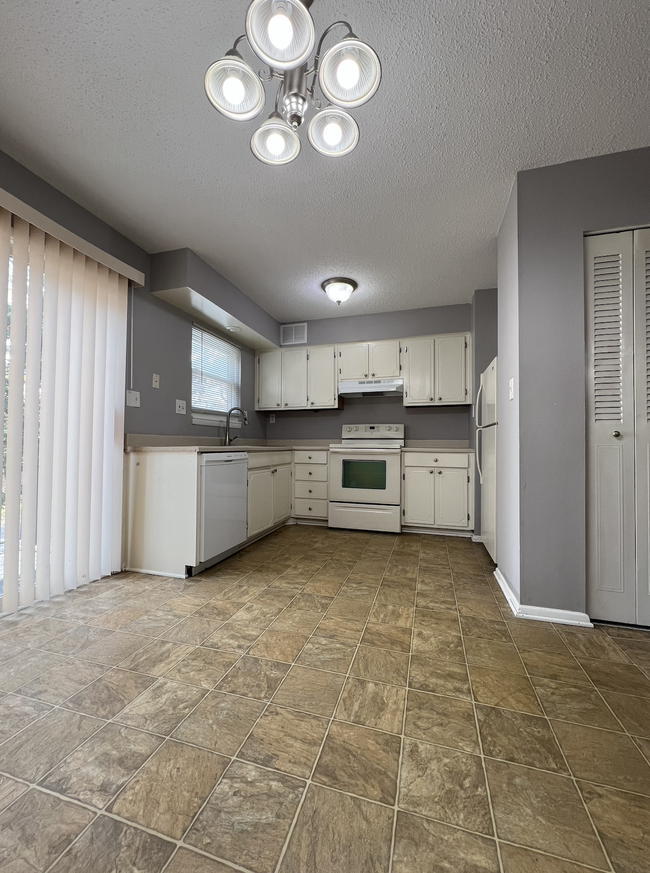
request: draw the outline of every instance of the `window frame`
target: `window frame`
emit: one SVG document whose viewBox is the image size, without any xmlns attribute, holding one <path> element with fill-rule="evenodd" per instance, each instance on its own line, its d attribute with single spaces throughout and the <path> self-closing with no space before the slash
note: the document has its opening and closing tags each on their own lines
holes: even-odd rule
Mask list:
<svg viewBox="0 0 650 873">
<path fill-rule="evenodd" d="M 240 346 L 221 336 L 217 332 L 193 321 L 190 349 L 191 391 L 191 421 L 192 425 L 225 427 L 227 415 L 227 410 L 223 411 L 217 410 L 210 411 L 194 406 L 194 369 L 192 365 L 192 349 L 194 342 L 194 331 L 197 330 L 236 350 L 239 354 L 239 405 L 241 405 L 241 391 L 242 387 L 241 372 L 241 354 L 242 350 Z M 231 417 L 230 427 L 239 430 L 242 426 L 241 416 L 237 413 Z"/>
</svg>

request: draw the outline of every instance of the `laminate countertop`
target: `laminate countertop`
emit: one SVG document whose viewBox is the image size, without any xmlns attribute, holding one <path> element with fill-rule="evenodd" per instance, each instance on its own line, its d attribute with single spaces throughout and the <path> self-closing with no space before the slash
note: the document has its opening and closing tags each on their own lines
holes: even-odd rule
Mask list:
<svg viewBox="0 0 650 873">
<path fill-rule="evenodd" d="M 243 451 L 250 453 L 292 451 L 327 451 L 330 444 L 324 445 L 310 445 L 300 444 L 290 445 L 252 446 L 236 443 L 230 446 L 206 446 L 202 445 L 184 446 L 130 446 L 126 448 L 126 452 L 158 452 L 213 453 Z M 474 448 L 439 445 L 419 445 L 402 447 L 402 452 L 419 452 L 474 453 Z"/>
</svg>

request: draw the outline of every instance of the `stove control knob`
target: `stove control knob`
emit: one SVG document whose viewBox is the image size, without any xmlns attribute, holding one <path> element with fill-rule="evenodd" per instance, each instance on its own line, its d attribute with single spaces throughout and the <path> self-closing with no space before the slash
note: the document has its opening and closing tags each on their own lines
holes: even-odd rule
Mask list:
<svg viewBox="0 0 650 873">
<path fill-rule="evenodd" d="M 387 431 L 391 431 L 392 430 L 392 426 L 387 426 L 386 429 Z"/>
<path fill-rule="evenodd" d="M 347 429 L 346 427 L 347 432 L 351 432 L 352 430 L 352 428 L 348 426 Z"/>
<path fill-rule="evenodd" d="M 360 428 L 355 426 L 354 429 L 354 431 L 358 431 L 359 429 Z"/>
</svg>

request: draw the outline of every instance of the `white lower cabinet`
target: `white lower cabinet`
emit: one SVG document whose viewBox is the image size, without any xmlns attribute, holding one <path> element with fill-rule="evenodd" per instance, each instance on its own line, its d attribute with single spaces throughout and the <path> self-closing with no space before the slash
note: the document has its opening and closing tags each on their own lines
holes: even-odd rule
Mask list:
<svg viewBox="0 0 650 873">
<path fill-rule="evenodd" d="M 323 450 L 315 451 L 307 451 L 301 450 L 294 453 L 293 515 L 299 519 L 313 518 L 326 521 L 328 517 L 328 452 Z"/>
<path fill-rule="evenodd" d="M 419 452 L 403 454 L 403 475 L 402 524 L 436 528 L 449 528 L 469 530 L 473 528 L 473 467 L 470 463 L 471 456 L 467 453 L 441 453 L 433 454 Z"/>
<path fill-rule="evenodd" d="M 292 503 L 290 453 L 286 452 L 281 465 L 249 469 L 248 474 L 248 537 L 252 537 L 277 524 L 291 517 L 291 501 Z"/>
</svg>

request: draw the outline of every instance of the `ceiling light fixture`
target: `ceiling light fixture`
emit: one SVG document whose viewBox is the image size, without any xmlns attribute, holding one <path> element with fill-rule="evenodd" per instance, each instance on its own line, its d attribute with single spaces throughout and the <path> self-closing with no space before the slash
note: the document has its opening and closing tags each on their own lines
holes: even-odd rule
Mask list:
<svg viewBox="0 0 650 873">
<path fill-rule="evenodd" d="M 210 66 L 205 77 L 205 89 L 209 100 L 220 113 L 233 120 L 248 121 L 260 114 L 266 101 L 263 83 L 279 80 L 274 112 L 251 137 L 251 149 L 258 159 L 268 164 L 285 164 L 294 160 L 300 152 L 300 140 L 297 133 L 311 105 L 317 110 L 308 127 L 308 139 L 316 151 L 323 155 L 337 157 L 350 153 L 359 141 L 359 129 L 355 120 L 345 111 L 362 105 L 376 93 L 381 79 L 381 65 L 377 55 L 372 48 L 358 39 L 347 22 L 338 21 L 326 28 L 318 43 L 313 60 L 309 64 L 316 42 L 315 27 L 308 9 L 314 0 L 252 0 L 247 10 L 244 35 L 238 37 L 232 49 L 225 56 Z M 269 69 L 269 74 L 257 73 L 242 58 L 237 46 L 244 40 Z M 347 35 L 321 55 L 325 41 L 334 28 L 347 27 Z M 316 93 L 316 85 L 329 104 L 322 108 L 320 98 Z"/>
<path fill-rule="evenodd" d="M 331 300 L 339 305 L 348 300 L 357 287 L 357 283 L 353 280 L 348 278 L 337 277 L 328 279 L 320 284 L 323 290 Z"/>
</svg>

